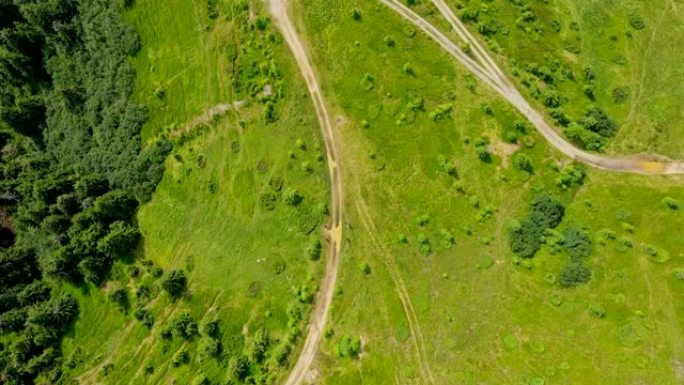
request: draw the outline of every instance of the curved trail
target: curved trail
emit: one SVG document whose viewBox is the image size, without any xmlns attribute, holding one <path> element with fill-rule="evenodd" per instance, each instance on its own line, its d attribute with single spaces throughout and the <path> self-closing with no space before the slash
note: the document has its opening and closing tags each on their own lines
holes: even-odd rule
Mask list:
<svg viewBox="0 0 684 385">
<path fill-rule="evenodd" d="M 481 63 L 464 54 L 461 48 L 435 27 L 423 18 L 397 0 L 378 0 L 420 29 L 436 42 L 451 55 L 461 62 L 464 66 L 483 82 L 492 88 L 507 100 L 534 125 L 540 134 L 553 146 L 565 155 L 571 158 L 595 168 L 607 171 L 652 175 L 679 174 L 684 174 L 684 162 L 679 161 L 659 160 L 665 157 L 655 156 L 635 156 L 620 158 L 609 157 L 587 152 L 579 149 L 569 142 L 553 127 L 547 123 L 541 113 L 532 107 L 508 78 L 504 74 L 480 43 L 475 39 L 443 0 L 432 0 L 435 5 L 452 26 L 458 35 L 471 46 L 474 55 Z"/>
<path fill-rule="evenodd" d="M 537 129 L 544 138 L 565 155 L 596 168 L 604 170 L 642 174 L 684 174 L 684 162 L 667 162 L 640 157 L 626 158 L 610 158 L 582 151 L 565 140 L 525 99 L 482 46 L 472 35 L 443 0 L 431 0 L 447 19 L 461 39 L 470 45 L 475 59 L 465 54 L 457 45 L 431 24 L 397 0 L 379 0 L 424 32 L 483 82 L 496 91 L 521 112 Z M 312 312 L 307 336 L 297 361 L 284 385 L 297 385 L 303 383 L 317 352 L 327 319 L 337 277 L 342 238 L 342 183 L 337 146 L 330 117 L 306 50 L 298 35 L 287 11 L 289 0 L 265 0 L 274 22 L 282 34 L 294 57 L 311 95 L 324 139 L 331 187 L 331 212 L 332 222 L 326 234 L 329 241 L 326 271 L 322 281 L 315 307 Z M 434 377 L 427 363 L 422 333 L 416 333 L 420 365 L 430 381 L 434 383 Z M 412 328 L 415 332 L 415 315 L 403 285 L 399 285 L 400 296 Z"/>
<path fill-rule="evenodd" d="M 331 188 L 331 212 L 332 222 L 326 234 L 329 241 L 328 248 L 328 255 L 325 275 L 322 280 L 316 303 L 311 315 L 307 336 L 297 361 L 284 384 L 288 385 L 302 384 L 317 352 L 319 343 L 323 334 L 334 292 L 335 285 L 338 273 L 342 238 L 342 184 L 341 173 L 339 169 L 339 157 L 330 117 L 324 102 L 321 90 L 304 46 L 296 32 L 287 10 L 288 0 L 265 0 L 275 23 L 282 34 L 294 57 L 311 95 L 324 140 Z"/>
</svg>

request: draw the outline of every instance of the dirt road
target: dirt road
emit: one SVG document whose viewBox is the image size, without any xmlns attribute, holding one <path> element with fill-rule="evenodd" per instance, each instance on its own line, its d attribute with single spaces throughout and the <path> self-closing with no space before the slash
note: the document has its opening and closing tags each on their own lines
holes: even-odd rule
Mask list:
<svg viewBox="0 0 684 385">
<path fill-rule="evenodd" d="M 310 320 L 307 336 L 302 350 L 295 365 L 284 384 L 289 385 L 302 384 L 318 350 L 318 346 L 323 333 L 332 299 L 338 272 L 342 238 L 342 183 L 338 152 L 331 120 L 324 101 L 321 90 L 305 48 L 298 35 L 288 13 L 288 6 L 289 0 L 265 0 L 275 23 L 293 54 L 300 71 L 304 78 L 313 101 L 325 145 L 331 190 L 331 215 L 332 223 L 327 231 L 328 245 L 328 255 L 325 275 L 321 281 L 320 288 Z"/>
<path fill-rule="evenodd" d="M 564 139 L 524 98 L 487 52 L 465 27 L 442 0 L 432 0 L 451 24 L 461 39 L 471 47 L 474 59 L 467 55 L 453 42 L 435 27 L 397 0 L 379 0 L 384 4 L 395 11 L 424 32 L 483 82 L 496 91 L 517 108 L 537 129 L 544 138 L 565 155 L 596 168 L 612 171 L 646 174 L 684 174 L 684 162 L 668 162 L 640 157 L 626 158 L 612 158 L 586 152 L 578 149 Z M 288 45 L 305 80 L 313 101 L 325 145 L 331 189 L 331 212 L 332 222 L 326 234 L 329 240 L 326 271 L 321 283 L 315 307 L 312 312 L 307 336 L 298 359 L 285 383 L 287 385 L 297 385 L 303 383 L 314 359 L 325 327 L 338 273 L 342 238 L 342 183 L 337 146 L 331 120 L 312 66 L 305 47 L 298 35 L 288 13 L 288 0 L 265 0 L 274 21 Z"/>
<path fill-rule="evenodd" d="M 553 146 L 567 156 L 595 168 L 608 171 L 650 175 L 663 174 L 684 174 L 684 162 L 664 160 L 665 157 L 658 156 L 638 155 L 620 158 L 610 157 L 584 151 L 579 149 L 569 142 L 553 127 L 546 122 L 542 114 L 532 107 L 510 80 L 497 65 L 488 53 L 472 35 L 443 0 L 432 0 L 435 5 L 452 26 L 461 39 L 471 47 L 474 56 L 479 62 L 464 54 L 461 48 L 430 23 L 397 0 L 379 0 L 425 33 L 451 55 L 461 62 L 464 66 L 482 81 L 496 91 L 507 100 L 534 125 L 540 134 Z"/>
</svg>

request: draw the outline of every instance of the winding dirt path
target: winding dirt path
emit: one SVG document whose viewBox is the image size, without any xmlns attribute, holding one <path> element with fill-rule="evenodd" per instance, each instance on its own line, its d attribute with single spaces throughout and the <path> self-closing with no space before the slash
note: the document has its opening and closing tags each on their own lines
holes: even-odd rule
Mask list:
<svg viewBox="0 0 684 385">
<path fill-rule="evenodd" d="M 331 212 L 332 222 L 327 230 L 328 246 L 328 255 L 326 269 L 309 323 L 308 334 L 298 359 L 285 383 L 287 385 L 301 384 L 304 380 L 317 352 L 319 343 L 323 334 L 334 292 L 335 285 L 338 273 L 342 239 L 342 217 L 343 213 L 342 202 L 342 183 L 338 151 L 331 120 L 312 66 L 305 48 L 298 35 L 288 13 L 288 6 L 289 0 L 266 0 L 269 11 L 276 25 L 281 32 L 287 44 L 292 52 L 312 98 L 324 140 L 331 188 Z"/>
<path fill-rule="evenodd" d="M 571 158 L 595 168 L 607 171 L 651 175 L 684 174 L 684 161 L 671 161 L 662 156 L 654 155 L 637 155 L 620 158 L 604 156 L 580 150 L 568 141 L 553 127 L 547 123 L 541 113 L 532 107 L 510 80 L 497 65 L 488 53 L 472 35 L 443 0 L 431 0 L 442 14 L 450 23 L 458 35 L 471 46 L 474 56 L 480 63 L 463 53 L 460 47 L 434 26 L 398 0 L 378 0 L 424 32 L 483 82 L 496 91 L 507 100 L 536 127 L 537 131 L 553 146 L 565 155 Z"/>
</svg>

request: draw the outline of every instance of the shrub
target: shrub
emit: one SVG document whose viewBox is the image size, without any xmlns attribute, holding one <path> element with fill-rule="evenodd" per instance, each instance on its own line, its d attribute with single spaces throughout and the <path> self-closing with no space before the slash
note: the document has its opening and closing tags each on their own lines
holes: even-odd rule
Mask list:
<svg viewBox="0 0 684 385">
<path fill-rule="evenodd" d="M 112 257 L 122 257 L 129 253 L 136 248 L 141 238 L 141 235 L 137 227 L 128 224 L 122 221 L 116 221 L 109 226 L 109 232 L 97 242 L 97 250 Z"/>
<path fill-rule="evenodd" d="M 168 293 L 174 300 L 178 298 L 185 292 L 187 284 L 187 279 L 185 274 L 183 270 L 172 270 L 168 275 L 162 282 L 161 285 L 162 289 Z"/>
<path fill-rule="evenodd" d="M 133 216 L 138 206 L 137 200 L 127 192 L 118 190 L 114 190 L 107 193 L 96 199 L 93 208 L 93 213 L 98 220 L 108 223 L 121 220 L 127 220 Z"/>
<path fill-rule="evenodd" d="M 215 317 L 206 321 L 205 321 L 202 327 L 202 331 L 204 335 L 214 338 L 218 338 L 220 333 L 220 322 L 218 317 Z"/>
<path fill-rule="evenodd" d="M 519 170 L 524 171 L 531 173 L 533 170 L 532 161 L 526 154 L 519 152 L 513 156 L 513 163 L 515 167 Z"/>
<path fill-rule="evenodd" d="M 171 331 L 175 337 L 180 338 L 184 340 L 189 340 L 193 338 L 199 334 L 197 322 L 193 319 L 189 313 L 186 312 L 181 314 L 177 317 L 171 321 L 170 326 Z"/>
<path fill-rule="evenodd" d="M 365 73 L 364 76 L 360 82 L 360 85 L 364 90 L 369 91 L 373 89 L 374 87 L 374 77 L 369 73 Z"/>
<path fill-rule="evenodd" d="M 348 358 L 356 358 L 360 352 L 361 348 L 360 339 L 358 338 L 353 338 L 349 336 L 343 336 L 336 347 L 336 352 L 339 357 Z"/>
<path fill-rule="evenodd" d="M 190 359 L 188 352 L 184 350 L 182 350 L 176 354 L 173 358 L 172 363 L 174 367 L 179 367 L 183 365 L 185 365 L 189 363 Z"/>
<path fill-rule="evenodd" d="M 269 191 L 262 194 L 259 199 L 259 204 L 261 208 L 265 210 L 270 211 L 275 209 L 277 205 L 277 201 L 278 197 L 276 193 L 271 191 Z"/>
<path fill-rule="evenodd" d="M 313 261 L 317 260 L 319 259 L 321 254 L 322 248 L 321 242 L 318 240 L 314 240 L 306 249 L 306 254 L 308 258 L 309 259 Z"/>
<path fill-rule="evenodd" d="M 27 309 L 23 308 L 16 308 L 0 314 L 0 333 L 4 334 L 8 334 L 14 332 L 24 329 L 28 316 Z"/>
<path fill-rule="evenodd" d="M 583 148 L 592 151 L 603 151 L 605 144 L 605 139 L 600 135 L 583 127 L 582 125 L 573 122 L 566 126 L 563 131 L 566 137 Z"/>
<path fill-rule="evenodd" d="M 113 303 L 118 310 L 125 313 L 127 310 L 129 305 L 128 292 L 123 288 L 118 288 L 110 292 L 108 296 L 109 301 Z"/>
<path fill-rule="evenodd" d="M 561 287 L 568 288 L 575 287 L 581 284 L 589 281 L 591 277 L 591 270 L 583 263 L 579 261 L 572 261 L 566 265 L 561 272 L 560 277 L 560 283 Z"/>
<path fill-rule="evenodd" d="M 673 210 L 677 210 L 681 207 L 681 202 L 678 200 L 674 198 L 670 197 L 666 197 L 661 200 L 662 205 L 663 204 Z"/>
<path fill-rule="evenodd" d="M 441 229 L 439 232 L 441 239 L 442 246 L 448 248 L 452 247 L 455 243 L 455 238 L 452 233 L 445 229 Z"/>
<path fill-rule="evenodd" d="M 255 333 L 250 340 L 247 347 L 247 355 L 252 362 L 257 363 L 261 363 L 264 359 L 270 343 L 270 340 L 266 329 L 261 329 Z"/>
<path fill-rule="evenodd" d="M 564 207 L 557 198 L 547 193 L 542 193 L 534 196 L 532 203 L 532 209 L 530 214 L 530 218 L 535 225 L 541 229 L 554 228 L 560 223 L 564 215 Z"/>
<path fill-rule="evenodd" d="M 458 17 L 465 22 L 471 22 L 476 23 L 478 20 L 479 12 L 476 10 L 467 7 L 463 7 L 458 13 Z"/>
<path fill-rule="evenodd" d="M 587 84 L 583 85 L 582 90 L 583 88 L 583 93 L 591 100 L 593 101 L 595 98 L 595 89 L 593 84 L 591 83 L 589 84 Z"/>
<path fill-rule="evenodd" d="M 606 316 L 606 312 L 604 308 L 599 304 L 592 304 L 589 308 L 589 310 L 592 316 L 594 316 L 598 318 L 605 318 Z"/>
<path fill-rule="evenodd" d="M 568 227 L 563 234 L 563 246 L 570 256 L 574 259 L 586 257 L 591 254 L 592 249 L 591 246 L 591 239 L 586 231 L 583 230 L 576 227 Z"/>
<path fill-rule="evenodd" d="M 484 162 L 487 163 L 491 162 L 491 155 L 488 151 L 486 146 L 484 145 L 479 145 L 475 147 L 475 149 L 479 159 Z"/>
<path fill-rule="evenodd" d="M 205 358 L 214 358 L 218 356 L 221 352 L 221 348 L 220 341 L 214 338 L 203 338 L 201 342 L 201 348 L 200 346 L 201 355 Z"/>
<path fill-rule="evenodd" d="M 147 310 L 143 308 L 139 307 L 135 311 L 133 315 L 136 320 L 140 321 L 143 325 L 149 329 L 153 326 L 154 322 L 154 316 Z"/>
<path fill-rule="evenodd" d="M 522 258 L 532 258 L 541 247 L 541 229 L 530 220 L 526 218 L 519 222 L 514 222 L 511 227 L 509 233 L 509 238 L 511 250 Z"/>
<path fill-rule="evenodd" d="M 645 28 L 645 24 L 643 20 L 639 15 L 634 14 L 629 16 L 629 23 L 631 27 L 637 30 L 641 30 Z"/>
<path fill-rule="evenodd" d="M 630 90 L 629 87 L 624 86 L 622 87 L 617 87 L 612 90 L 612 94 L 613 100 L 614 102 L 619 104 L 624 102 L 628 99 L 630 94 Z"/>
<path fill-rule="evenodd" d="M 395 41 L 391 36 L 387 35 L 382 39 L 387 47 L 394 47 L 395 45 Z"/>
<path fill-rule="evenodd" d="M 610 118 L 607 115 L 603 110 L 597 107 L 592 107 L 585 112 L 585 117 L 579 122 L 585 127 L 591 131 L 596 133 L 604 137 L 612 137 L 616 132 L 617 128 L 617 124 Z"/>
<path fill-rule="evenodd" d="M 358 8 L 354 8 L 351 12 L 351 16 L 353 20 L 360 21 L 362 18 L 361 12 Z"/>
<path fill-rule="evenodd" d="M 231 361 L 229 368 L 229 373 L 232 378 L 242 382 L 246 378 L 249 373 L 249 361 L 247 357 L 243 355 L 241 355 Z"/>
<path fill-rule="evenodd" d="M 291 206 L 298 206 L 303 200 L 303 196 L 295 189 L 289 189 L 285 194 L 284 199 L 287 204 Z"/>
<path fill-rule="evenodd" d="M 425 214 L 423 214 L 416 219 L 417 224 L 422 227 L 429 223 L 430 219 L 429 215 Z"/>
<path fill-rule="evenodd" d="M 559 176 L 556 180 L 557 185 L 562 189 L 567 189 L 574 186 L 579 186 L 583 184 L 585 176 L 585 171 L 583 167 L 575 164 L 572 164 L 565 167 L 561 172 Z"/>
</svg>

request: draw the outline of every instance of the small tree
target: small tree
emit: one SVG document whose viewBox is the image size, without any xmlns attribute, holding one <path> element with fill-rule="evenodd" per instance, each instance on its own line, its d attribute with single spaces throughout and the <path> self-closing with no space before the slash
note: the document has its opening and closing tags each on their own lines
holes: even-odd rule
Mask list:
<svg viewBox="0 0 684 385">
<path fill-rule="evenodd" d="M 124 313 L 126 313 L 128 309 L 129 305 L 128 292 L 123 288 L 117 288 L 111 292 L 108 296 L 109 301 L 112 302 L 117 309 L 118 310 Z"/>
<path fill-rule="evenodd" d="M 519 170 L 524 171 L 531 173 L 533 170 L 532 162 L 531 160 L 526 154 L 519 152 L 520 153 L 516 153 L 513 157 L 513 163 L 515 167 Z"/>
<path fill-rule="evenodd" d="M 185 274 L 183 270 L 172 270 L 169 274 L 163 281 L 161 285 L 164 290 L 175 300 L 181 296 L 185 292 L 187 284 L 187 279 Z"/>
<path fill-rule="evenodd" d="M 186 312 L 179 315 L 178 317 L 171 321 L 170 328 L 174 336 L 180 338 L 184 340 L 189 340 L 193 338 L 199 334 L 199 331 L 197 323 L 190 315 L 190 314 Z"/>
<path fill-rule="evenodd" d="M 572 261 L 565 266 L 560 275 L 560 285 L 565 288 L 575 287 L 581 284 L 589 281 L 591 277 L 591 271 L 585 264 L 580 261 Z"/>
<path fill-rule="evenodd" d="M 298 191 L 294 189 L 289 189 L 285 194 L 284 199 L 287 204 L 291 206 L 295 206 L 299 205 L 302 201 L 303 197 Z"/>
<path fill-rule="evenodd" d="M 565 231 L 563 237 L 563 246 L 570 256 L 574 259 L 586 257 L 592 252 L 591 243 L 591 239 L 586 231 L 576 227 L 568 227 Z"/>
<path fill-rule="evenodd" d="M 564 207 L 558 199 L 547 193 L 541 193 L 534 197 L 532 204 L 532 209 L 530 214 L 530 218 L 535 225 L 541 229 L 554 228 L 560 223 L 564 215 Z"/>
<path fill-rule="evenodd" d="M 519 222 L 514 222 L 510 228 L 509 237 L 511 250 L 522 258 L 532 258 L 541 247 L 541 240 L 542 230 L 530 220 L 526 218 Z"/>
</svg>

